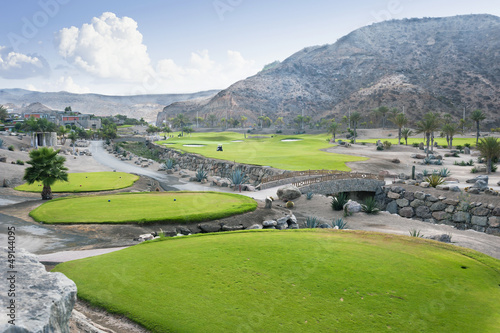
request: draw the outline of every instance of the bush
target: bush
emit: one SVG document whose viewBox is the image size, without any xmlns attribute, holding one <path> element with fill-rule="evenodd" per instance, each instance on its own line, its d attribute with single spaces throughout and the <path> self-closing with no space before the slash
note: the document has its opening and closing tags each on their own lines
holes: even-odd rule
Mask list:
<svg viewBox="0 0 500 333">
<path fill-rule="evenodd" d="M 384 141 L 383 144 L 384 148 L 386 149 L 390 149 L 390 148 L 392 145 L 392 143 L 388 141 Z"/>
<path fill-rule="evenodd" d="M 366 144 L 366 142 L 361 142 L 361 145 L 365 146 Z"/>
<path fill-rule="evenodd" d="M 309 228 L 316 228 L 319 223 L 318 218 L 316 217 L 307 217 L 306 220 L 306 227 Z"/>
<path fill-rule="evenodd" d="M 424 235 L 419 232 L 421 231 L 416 229 L 413 229 L 409 230 L 409 233 L 411 237 L 414 237 L 423 238 Z"/>
<path fill-rule="evenodd" d="M 332 224 L 333 228 L 337 227 L 339 229 L 343 229 L 347 228 L 347 222 L 345 222 L 342 218 L 338 218 L 338 219 L 333 220 Z"/>
<path fill-rule="evenodd" d="M 497 170 L 497 165 L 493 164 L 491 166 L 491 172 L 496 172 Z"/>
<path fill-rule="evenodd" d="M 362 209 L 362 211 L 368 214 L 378 214 L 380 210 L 380 209 L 377 202 L 374 197 L 370 197 L 366 199 L 365 199 L 364 203 L 361 205 Z"/>
<path fill-rule="evenodd" d="M 24 165 L 25 164 L 24 161 L 18 159 L 16 162 L 17 165 Z"/>
<path fill-rule="evenodd" d="M 196 172 L 195 177 L 198 182 L 202 182 L 202 181 L 207 179 L 207 172 L 202 169 L 200 169 Z"/>
<path fill-rule="evenodd" d="M 475 167 L 474 166 L 471 170 L 471 174 L 472 172 L 474 174 L 479 172 L 479 170 Z"/>
<path fill-rule="evenodd" d="M 420 147 L 419 146 L 419 144 L 417 143 L 413 143 L 412 146 L 416 148 Z"/>
<path fill-rule="evenodd" d="M 424 181 L 428 182 L 430 186 L 435 188 L 437 186 L 443 183 L 444 182 L 444 178 L 437 174 L 432 174 L 424 179 Z"/>
<path fill-rule="evenodd" d="M 450 176 L 451 175 L 451 171 L 447 168 L 443 168 L 439 170 L 435 170 L 433 173 L 434 174 L 440 175 L 441 177 L 445 178 Z"/>
<path fill-rule="evenodd" d="M 174 169 L 173 168 L 175 164 L 175 160 L 173 159 L 167 159 L 164 164 L 165 168 L 168 170 Z"/>
<path fill-rule="evenodd" d="M 379 151 L 383 151 L 384 150 L 383 146 L 377 146 L 376 150 L 377 149 Z"/>
<path fill-rule="evenodd" d="M 294 207 L 294 203 L 292 201 L 288 201 L 286 204 L 286 208 L 291 209 Z"/>
<path fill-rule="evenodd" d="M 342 210 L 344 205 L 347 203 L 348 199 L 348 193 L 339 193 L 332 198 L 332 204 L 331 202 L 332 209 L 336 211 L 340 211 Z"/>
<path fill-rule="evenodd" d="M 309 200 L 311 200 L 314 195 L 314 192 L 308 192 L 306 195 L 306 199 Z"/>
<path fill-rule="evenodd" d="M 10 145 L 8 148 L 9 151 L 14 151 L 15 149 L 13 145 Z"/>
<path fill-rule="evenodd" d="M 471 147 L 470 143 L 466 143 L 465 142 L 464 147 L 466 147 L 470 148 Z"/>
<path fill-rule="evenodd" d="M 456 145 L 456 149 L 460 151 L 462 151 L 463 147 L 462 145 Z"/>
</svg>

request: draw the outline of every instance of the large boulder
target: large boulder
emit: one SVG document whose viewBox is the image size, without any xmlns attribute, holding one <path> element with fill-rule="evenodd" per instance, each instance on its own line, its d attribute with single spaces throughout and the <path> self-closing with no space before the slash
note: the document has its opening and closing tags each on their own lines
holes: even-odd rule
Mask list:
<svg viewBox="0 0 500 333">
<path fill-rule="evenodd" d="M 286 185 L 282 187 L 280 187 L 277 191 L 277 195 L 280 200 L 287 201 L 294 200 L 300 197 L 301 193 L 299 189 L 295 186 L 291 185 Z"/>
<path fill-rule="evenodd" d="M 477 180 L 472 187 L 473 188 L 480 189 L 478 190 L 483 191 L 487 189 L 488 189 L 488 184 L 486 179 L 486 181 L 479 179 L 481 180 Z"/>
<path fill-rule="evenodd" d="M 343 206 L 344 212 L 346 212 L 352 214 L 361 212 L 362 209 L 361 204 L 355 201 L 350 200 Z"/>
<path fill-rule="evenodd" d="M 0 267 L 3 273 L 4 286 L 15 289 L 15 296 L 10 297 L 6 290 L 0 294 L 0 300 L 3 309 L 0 327 L 0 332 L 59 332 L 66 333 L 70 332 L 68 324 L 76 299 L 77 289 L 75 283 L 61 273 L 51 273 L 46 271 L 44 266 L 39 262 L 36 256 L 22 249 L 15 249 L 15 273 L 10 273 L 13 269 L 9 267 L 6 259 L 2 261 Z M 0 248 L 1 258 L 8 258 L 7 248 Z"/>
</svg>

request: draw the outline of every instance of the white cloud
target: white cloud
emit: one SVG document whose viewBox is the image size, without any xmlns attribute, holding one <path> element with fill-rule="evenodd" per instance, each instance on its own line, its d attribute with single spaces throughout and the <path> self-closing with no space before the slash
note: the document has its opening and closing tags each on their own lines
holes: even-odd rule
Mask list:
<svg viewBox="0 0 500 333">
<path fill-rule="evenodd" d="M 15 52 L 9 48 L 0 46 L 0 77 L 11 79 L 22 79 L 45 75 L 50 71 L 48 64 L 43 57 L 32 55 L 27 55 Z"/>
<path fill-rule="evenodd" d="M 27 84 L 26 89 L 34 91 L 52 91 L 56 92 L 63 91 L 74 93 L 89 93 L 92 91 L 87 87 L 81 86 L 76 84 L 71 76 L 60 76 L 57 80 L 53 80 L 41 82 L 37 87 L 33 84 Z"/>
<path fill-rule="evenodd" d="M 143 37 L 137 28 L 137 22 L 128 17 L 118 18 L 114 13 L 104 12 L 99 18 L 94 17 L 89 24 L 83 24 L 81 28 L 73 27 L 65 28 L 58 32 L 59 54 L 73 64 L 87 72 L 102 78 L 116 78 L 139 82 L 143 80 L 151 69 L 150 60 L 146 47 L 142 42 Z"/>
</svg>

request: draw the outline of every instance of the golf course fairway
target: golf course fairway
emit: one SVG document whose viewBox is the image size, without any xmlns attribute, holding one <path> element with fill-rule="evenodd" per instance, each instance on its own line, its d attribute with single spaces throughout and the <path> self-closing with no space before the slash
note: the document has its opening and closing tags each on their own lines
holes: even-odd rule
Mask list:
<svg viewBox="0 0 500 333">
<path fill-rule="evenodd" d="M 132 186 L 139 178 L 139 176 L 121 172 L 95 172 L 91 173 L 68 173 L 68 182 L 58 181 L 53 185 L 51 186 L 52 192 L 59 193 L 68 193 L 89 192 L 106 191 L 126 188 Z M 15 190 L 29 192 L 42 192 L 43 186 L 41 182 L 36 182 L 30 185 L 26 183 L 16 187 Z"/>
<path fill-rule="evenodd" d="M 55 199 L 45 203 L 29 213 L 36 221 L 50 224 L 59 223 L 125 223 L 174 222 L 181 223 L 207 221 L 222 218 L 255 210 L 257 206 L 256 201 L 248 197 L 231 193 L 209 192 L 149 192 L 145 193 L 125 193 L 109 195 L 70 197 Z"/>
<path fill-rule="evenodd" d="M 301 229 L 286 231 L 269 230 L 206 234 L 156 240 L 104 255 L 64 263 L 57 266 L 53 271 L 62 272 L 77 284 L 79 298 L 115 313 L 122 314 L 153 332 L 461 332 L 500 332 L 500 261 L 475 251 L 419 238 L 357 231 L 346 231 Z"/>
</svg>

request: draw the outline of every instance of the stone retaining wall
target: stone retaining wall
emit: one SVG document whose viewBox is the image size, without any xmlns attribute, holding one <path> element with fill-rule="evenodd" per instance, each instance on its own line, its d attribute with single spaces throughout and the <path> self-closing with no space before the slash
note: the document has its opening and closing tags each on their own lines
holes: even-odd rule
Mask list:
<svg viewBox="0 0 500 333">
<path fill-rule="evenodd" d="M 321 194 L 325 195 L 330 194 L 345 192 L 373 192 L 377 194 L 383 193 L 381 187 L 385 185 L 384 181 L 373 179 L 366 179 L 356 178 L 354 179 L 342 179 L 320 182 L 301 187 L 300 188 L 301 193 L 313 192 L 317 194 Z"/>
<path fill-rule="evenodd" d="M 211 176 L 229 177 L 232 171 L 236 169 L 241 169 L 250 179 L 255 185 L 260 183 L 263 177 L 271 176 L 284 173 L 286 171 L 267 167 L 244 164 L 209 158 L 197 154 L 189 153 L 182 153 L 176 150 L 149 142 L 148 145 L 149 148 L 154 148 L 162 152 L 161 158 L 165 160 L 168 159 L 174 159 L 176 164 L 182 169 L 194 171 L 201 169 L 208 171 Z"/>
<path fill-rule="evenodd" d="M 483 204 L 480 202 L 472 202 L 467 198 L 457 199 L 447 198 L 443 196 L 438 197 L 421 191 L 414 191 L 406 190 L 400 186 L 389 186 L 384 189 L 386 196 L 384 204 L 386 210 L 393 214 L 398 214 L 403 217 L 421 220 L 426 222 L 451 225 L 461 230 L 470 229 L 491 234 L 500 234 L 500 206 L 491 204 Z"/>
</svg>

